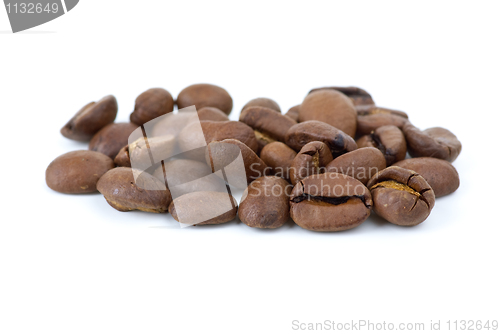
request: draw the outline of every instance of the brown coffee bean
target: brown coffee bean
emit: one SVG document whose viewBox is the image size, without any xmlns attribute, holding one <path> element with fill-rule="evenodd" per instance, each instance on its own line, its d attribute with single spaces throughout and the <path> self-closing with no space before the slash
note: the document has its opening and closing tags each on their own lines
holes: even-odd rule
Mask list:
<svg viewBox="0 0 500 334">
<path fill-rule="evenodd" d="M 285 115 L 286 116 L 290 118 L 296 122 L 299 122 L 299 116 L 300 108 L 301 104 L 294 106 L 289 109 Z"/>
<path fill-rule="evenodd" d="M 290 180 L 293 185 L 297 183 L 301 180 L 311 175 L 324 173 L 326 170 L 326 165 L 330 163 L 333 159 L 332 155 L 327 145 L 322 142 L 314 141 L 306 144 L 295 157 L 291 164 L 290 173 Z"/>
<path fill-rule="evenodd" d="M 233 104 L 232 98 L 226 90 L 218 86 L 210 84 L 194 84 L 183 89 L 179 94 L 176 102 L 179 109 L 194 105 L 199 109 L 206 107 L 216 107 L 228 115 L 230 114 Z"/>
<path fill-rule="evenodd" d="M 461 151 L 462 145 L 455 135 L 449 130 L 439 127 L 430 128 L 423 131 L 420 130 L 410 123 L 406 123 L 403 128 L 403 131 L 405 135 L 408 146 L 408 151 L 412 157 L 432 157 L 445 160 L 452 162 L 457 158 Z"/>
<path fill-rule="evenodd" d="M 345 153 L 357 149 L 357 145 L 353 138 L 342 131 L 330 125 L 320 121 L 307 121 L 305 122 L 299 123 L 291 127 L 287 132 L 285 138 L 285 143 L 294 150 L 299 151 L 306 144 L 312 141 L 320 141 L 325 143 L 329 148 L 334 158 Z"/>
<path fill-rule="evenodd" d="M 201 124 L 205 137 L 207 143 L 214 141 L 221 141 L 227 139 L 235 139 L 243 143 L 255 152 L 258 152 L 258 143 L 252 128 L 245 124 L 241 122 L 236 121 L 220 122 L 202 121 Z"/>
<path fill-rule="evenodd" d="M 389 166 L 398 161 L 403 160 L 406 156 L 407 147 L 404 135 L 400 129 L 393 125 L 387 125 L 378 128 L 370 134 L 362 137 L 355 142 L 360 148 L 365 147 L 373 147 L 379 149 L 383 154 L 386 160 L 386 165 Z"/>
<path fill-rule="evenodd" d="M 429 184 L 433 190 L 436 198 L 450 194 L 454 192 L 458 189 L 460 184 L 458 171 L 452 166 L 452 164 L 445 160 L 429 157 L 423 157 L 419 158 L 415 158 L 403 160 L 396 163 L 392 166 L 397 166 L 415 171 L 423 177 Z"/>
<path fill-rule="evenodd" d="M 229 119 L 227 115 L 219 109 L 214 107 L 204 107 L 197 110 L 198 116 L 198 118 L 201 122 L 202 120 L 217 121 L 229 121 Z"/>
<path fill-rule="evenodd" d="M 250 184 L 243 194 L 238 213 L 240 220 L 247 225 L 251 227 L 262 228 L 277 228 L 282 226 L 289 218 L 289 194 L 291 190 L 291 186 L 288 182 L 281 178 L 276 176 L 264 176 L 257 179 Z"/>
<path fill-rule="evenodd" d="M 129 144 L 128 150 L 132 167 L 136 169 L 145 170 L 149 170 L 150 167 L 156 163 L 169 158 L 174 155 L 174 151 L 176 142 L 174 136 L 170 135 L 158 137 L 149 137 L 147 138 L 141 137 Z M 153 173 L 152 169 L 149 173 Z"/>
<path fill-rule="evenodd" d="M 239 169 L 240 166 L 236 164 L 231 164 L 238 156 L 241 151 L 247 180 L 247 184 L 232 184 L 233 186 L 244 189 L 250 183 L 254 180 L 262 176 L 268 175 L 271 173 L 271 169 L 256 155 L 256 153 L 243 143 L 234 139 L 226 139 L 221 141 L 212 141 L 208 146 L 206 152 L 206 161 L 210 166 L 213 172 L 215 172 L 223 168 L 226 170 L 226 174 L 234 175 L 238 175 L 242 172 Z"/>
<path fill-rule="evenodd" d="M 384 156 L 380 150 L 372 147 L 364 147 L 344 154 L 331 161 L 326 167 L 326 172 L 334 172 L 348 175 L 358 180 L 362 183 L 366 185 L 369 180 L 378 172 L 386 168 L 386 161 Z"/>
<path fill-rule="evenodd" d="M 315 92 L 319 90 L 324 90 L 326 89 L 339 91 L 344 94 L 351 99 L 354 105 L 374 105 L 374 102 L 370 94 L 366 91 L 360 88 L 356 87 L 339 87 L 332 86 L 330 87 L 324 87 L 320 88 L 312 89 L 309 93 Z"/>
<path fill-rule="evenodd" d="M 281 110 L 278 104 L 273 100 L 269 98 L 255 98 L 246 103 L 242 109 L 241 112 L 243 112 L 246 108 L 251 107 L 264 107 L 279 112 L 277 113 L 281 113 Z"/>
<path fill-rule="evenodd" d="M 204 139 L 196 138 L 200 136 L 199 129 L 199 125 L 195 123 L 187 125 L 181 132 L 178 137 L 179 145 L 185 152 L 200 146 L 196 145 L 203 140 L 208 144 L 213 141 L 221 141 L 225 139 L 235 139 L 240 141 L 256 152 L 258 152 L 259 145 L 252 128 L 242 122 L 234 121 L 221 122 L 207 121 L 201 121 L 201 127 L 204 135 Z"/>
<path fill-rule="evenodd" d="M 129 145 L 126 145 L 120 150 L 114 159 L 114 162 L 116 166 L 121 167 L 131 167 L 131 163 L 129 153 Z"/>
<path fill-rule="evenodd" d="M 180 112 L 176 114 L 171 113 L 166 116 L 156 120 L 153 122 L 155 123 L 148 127 L 148 129 L 151 128 L 151 134 L 148 134 L 148 136 L 156 137 L 168 135 L 178 136 L 181 131 L 189 124 L 192 123 L 196 115 L 192 112 Z"/>
<path fill-rule="evenodd" d="M 281 142 L 272 142 L 264 147 L 260 153 L 260 157 L 268 167 L 272 168 L 271 174 L 284 178 L 289 181 L 290 177 L 290 170 L 291 164 L 297 153 L 287 145 Z"/>
<path fill-rule="evenodd" d="M 357 106 L 357 135 L 361 136 L 369 134 L 373 131 L 382 126 L 387 125 L 392 125 L 396 126 L 401 129 L 408 121 L 408 115 L 401 111 L 373 106 Z"/>
<path fill-rule="evenodd" d="M 369 190 L 359 181 L 349 176 L 337 173 L 326 173 L 309 176 L 295 185 L 290 198 L 290 213 L 291 217 L 295 223 L 305 229 L 316 231 L 340 231 L 350 229 L 359 225 L 369 217 L 372 204 L 372 199 Z"/>
<path fill-rule="evenodd" d="M 338 91 L 331 89 L 320 89 L 322 90 L 315 91 L 306 96 L 300 107 L 299 116 L 299 121 L 302 122 L 311 120 L 322 121 L 344 132 L 353 138 L 356 132 L 357 114 L 352 101 L 345 95 Z"/>
<path fill-rule="evenodd" d="M 226 192 L 201 191 L 186 194 L 174 199 L 169 206 L 169 212 L 175 220 L 185 224 L 194 226 L 201 225 L 219 224 L 228 222 L 236 218 L 238 207 L 237 201 L 230 195 Z"/>
<path fill-rule="evenodd" d="M 405 226 L 413 226 L 421 223 L 428 217 L 435 203 L 435 196 L 432 189 L 425 179 L 414 171 L 395 166 L 391 166 L 381 171 L 377 174 L 368 182 L 367 187 L 370 189 L 373 200 L 373 210 L 380 216 L 393 224 Z"/>
<path fill-rule="evenodd" d="M 80 109 L 60 131 L 63 136 L 70 139 L 81 141 L 88 141 L 101 129 L 115 120 L 118 108 L 116 98 L 112 95 L 107 95 L 97 102 L 91 102 Z"/>
<path fill-rule="evenodd" d="M 66 153 L 58 157 L 50 163 L 46 170 L 46 182 L 49 188 L 58 192 L 70 194 L 78 194 L 95 192 L 97 182 L 102 175 L 114 167 L 113 161 L 107 156 L 98 152 L 83 150 L 79 150 Z"/>
<path fill-rule="evenodd" d="M 166 212 L 171 200 L 171 196 L 169 191 L 161 181 L 147 173 L 125 167 L 118 167 L 110 170 L 100 178 L 97 184 L 97 189 L 105 198 L 108 203 L 114 208 L 119 211 L 128 211 L 137 210 L 158 213 Z M 137 182 L 133 177 L 136 172 Z"/>
<path fill-rule="evenodd" d="M 178 197 L 187 193 L 201 191 L 217 191 L 222 192 L 227 191 L 226 187 L 222 180 L 212 173 L 211 169 L 206 163 L 194 160 L 186 159 L 177 159 L 166 162 L 162 165 L 159 165 L 154 172 L 153 175 L 166 183 L 173 196 Z"/>
<path fill-rule="evenodd" d="M 136 98 L 134 111 L 130 114 L 130 121 L 135 124 L 142 125 L 158 117 L 173 111 L 174 103 L 173 97 L 171 95 L 168 91 L 162 88 L 151 88 L 142 93 Z"/>
<path fill-rule="evenodd" d="M 128 144 L 128 139 L 132 132 L 137 129 L 137 125 L 132 123 L 113 123 L 106 126 L 94 135 L 89 144 L 89 150 L 96 151 L 104 154 L 108 156 L 113 160 L 117 154 L 124 146 Z"/>
<path fill-rule="evenodd" d="M 255 136 L 259 143 L 260 148 L 261 148 L 270 143 L 276 141 L 285 142 L 285 136 L 289 128 L 298 123 L 289 118 L 271 109 L 257 106 L 251 106 L 244 109 L 240 115 L 239 121 L 244 123 L 254 129 Z"/>
</svg>

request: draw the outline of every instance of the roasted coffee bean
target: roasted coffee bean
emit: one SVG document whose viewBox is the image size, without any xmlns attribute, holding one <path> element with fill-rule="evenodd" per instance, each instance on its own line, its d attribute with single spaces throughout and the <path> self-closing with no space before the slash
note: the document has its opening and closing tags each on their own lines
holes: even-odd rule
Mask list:
<svg viewBox="0 0 500 334">
<path fill-rule="evenodd" d="M 135 124 L 142 125 L 158 117 L 173 111 L 174 103 L 173 97 L 171 95 L 168 91 L 162 88 L 152 88 L 140 94 L 136 99 L 134 111 L 130 114 L 130 121 Z"/>
<path fill-rule="evenodd" d="M 290 198 L 290 213 L 291 217 L 295 223 L 305 229 L 316 231 L 340 231 L 350 229 L 359 225 L 369 217 L 372 204 L 372 199 L 369 190 L 359 181 L 349 176 L 337 173 L 326 173 L 309 176 L 295 185 Z"/>
<path fill-rule="evenodd" d="M 89 193 L 97 191 L 96 186 L 97 182 L 102 175 L 114 167 L 113 161 L 107 156 L 98 152 L 84 150 L 80 150 L 66 153 L 58 157 L 50 163 L 46 170 L 46 182 L 49 188 L 62 193 L 73 194 Z"/>
<path fill-rule="evenodd" d="M 142 137 L 129 144 L 128 149 L 132 168 L 143 170 L 146 170 L 151 167 L 154 163 L 167 159 L 174 155 L 175 143 L 175 137 L 171 135 L 147 138 Z"/>
<path fill-rule="evenodd" d="M 378 128 L 370 134 L 359 138 L 356 142 L 359 148 L 366 147 L 373 147 L 379 149 L 383 154 L 386 160 L 386 165 L 389 166 L 398 161 L 403 160 L 406 156 L 407 147 L 404 135 L 400 129 L 393 125 L 387 125 Z"/>
<path fill-rule="evenodd" d="M 313 89 L 308 94 L 315 92 L 319 90 L 336 90 L 341 92 L 351 99 L 355 106 L 360 105 L 374 105 L 374 102 L 370 94 L 366 91 L 360 88 L 356 87 L 339 87 L 332 86 L 330 87 L 325 87 Z"/>
<path fill-rule="evenodd" d="M 400 161 L 394 164 L 393 166 L 397 166 L 415 171 L 423 177 L 429 184 L 433 190 L 436 198 L 450 194 L 454 192 L 458 189 L 460 184 L 458 171 L 452 166 L 452 164 L 444 160 L 430 157 L 423 157 L 419 158 L 413 158 Z"/>
<path fill-rule="evenodd" d="M 326 172 L 335 172 L 351 176 L 366 185 L 369 180 L 378 172 L 386 168 L 386 161 L 384 156 L 380 150 L 372 147 L 364 147 L 344 154 L 331 161 L 326 167 Z"/>
<path fill-rule="evenodd" d="M 129 152 L 129 145 L 126 145 L 121 149 L 115 157 L 114 160 L 115 165 L 121 167 L 131 167 L 131 164 Z"/>
<path fill-rule="evenodd" d="M 300 105 L 297 105 L 290 108 L 285 115 L 286 116 L 297 122 L 299 122 L 299 117 Z"/>
<path fill-rule="evenodd" d="M 177 159 L 166 162 L 162 165 L 158 166 L 152 175 L 166 183 L 173 196 L 178 197 L 186 193 L 201 191 L 217 191 L 222 192 L 227 191 L 225 184 L 217 175 L 213 174 L 211 169 L 206 163 L 194 160 L 186 159 Z"/>
<path fill-rule="evenodd" d="M 357 135 L 362 136 L 370 133 L 380 127 L 386 125 L 392 125 L 396 126 L 401 129 L 408 121 L 408 115 L 401 111 L 373 106 L 356 106 L 357 114 Z"/>
<path fill-rule="evenodd" d="M 230 114 L 233 104 L 232 98 L 226 90 L 218 86 L 210 84 L 194 84 L 183 89 L 179 94 L 176 102 L 179 109 L 194 105 L 199 109 L 206 107 L 216 107 L 228 115 Z"/>
<path fill-rule="evenodd" d="M 291 164 L 297 153 L 287 145 L 281 142 L 272 142 L 264 147 L 260 153 L 260 157 L 268 167 L 272 168 L 272 174 L 283 178 L 289 181 L 290 177 L 290 170 Z"/>
<path fill-rule="evenodd" d="M 187 125 L 179 134 L 178 139 L 179 146 L 184 153 L 207 144 L 213 141 L 221 141 L 225 139 L 235 139 L 242 142 L 255 152 L 258 152 L 259 145 L 252 128 L 242 122 L 234 121 L 221 122 L 209 121 L 200 121 L 202 132 L 200 132 L 200 125 L 195 122 Z"/>
<path fill-rule="evenodd" d="M 97 183 L 97 189 L 105 198 L 108 203 L 114 208 L 119 211 L 128 211 L 137 210 L 158 213 L 166 212 L 171 201 L 171 196 L 169 190 L 165 187 L 164 183 L 151 175 L 147 173 L 125 167 L 118 167 L 110 170 L 101 177 Z M 133 178 L 135 173 L 137 180 Z"/>
<path fill-rule="evenodd" d="M 153 123 L 149 128 L 151 128 L 151 134 L 148 134 L 148 136 L 156 137 L 168 135 L 178 136 L 181 131 L 189 124 L 195 120 L 195 116 L 194 112 L 180 112 L 176 114 L 171 113 L 167 116 L 156 120 Z"/>
<path fill-rule="evenodd" d="M 128 144 L 128 139 L 132 132 L 137 129 L 137 125 L 132 123 L 113 123 L 106 126 L 94 135 L 89 144 L 89 150 L 96 151 L 104 154 L 108 156 L 113 160 L 117 154 L 124 146 Z"/>
<path fill-rule="evenodd" d="M 169 212 L 175 220 L 181 223 L 194 226 L 201 225 L 219 224 L 228 222 L 236 218 L 238 207 L 237 201 L 230 195 L 226 192 L 201 191 L 186 194 L 176 198 L 172 201 L 169 207 Z"/>
<path fill-rule="evenodd" d="M 202 120 L 215 121 L 229 121 L 229 119 L 227 115 L 219 109 L 214 107 L 204 107 L 197 110 L 198 116 L 198 118 L 201 122 Z"/>
<path fill-rule="evenodd" d="M 238 164 L 231 164 L 238 156 L 241 153 L 243 160 L 247 181 L 248 184 L 254 180 L 262 176 L 268 175 L 271 173 L 271 169 L 258 157 L 256 153 L 243 143 L 234 139 L 226 139 L 221 141 L 212 141 L 208 146 L 206 152 L 206 161 L 210 166 L 213 172 L 215 172 L 223 168 L 226 170 L 226 174 L 238 175 L 240 173 Z M 231 184 L 234 186 L 240 188 L 246 188 L 247 184 Z"/>
<path fill-rule="evenodd" d="M 326 165 L 330 163 L 333 159 L 332 155 L 327 145 L 322 142 L 314 141 L 304 145 L 292 162 L 290 170 L 290 179 L 292 184 L 295 184 L 304 178 L 311 175 L 324 173 L 326 170 Z"/>
<path fill-rule="evenodd" d="M 403 130 L 408 146 L 408 151 L 412 157 L 432 157 L 445 160 L 452 162 L 457 158 L 461 151 L 462 145 L 455 135 L 449 130 L 439 127 L 430 128 L 423 131 L 420 130 L 410 123 L 404 125 Z"/>
<path fill-rule="evenodd" d="M 345 153 L 357 149 L 357 145 L 353 138 L 342 131 L 330 125 L 320 121 L 307 121 L 305 122 L 299 123 L 291 127 L 287 132 L 285 138 L 285 143 L 294 150 L 299 151 L 306 144 L 312 141 L 320 141 L 325 143 L 329 148 L 334 158 Z"/>
<path fill-rule="evenodd" d="M 241 112 L 243 112 L 246 108 L 251 107 L 264 107 L 279 112 L 277 113 L 281 113 L 281 110 L 278 104 L 273 100 L 269 98 L 255 98 L 246 103 L 242 109 Z"/>
<path fill-rule="evenodd" d="M 413 226 L 421 223 L 428 217 L 435 203 L 435 196 L 431 187 L 425 179 L 414 171 L 395 166 L 391 166 L 379 172 L 368 182 L 367 187 L 370 189 L 373 200 L 373 210 L 380 216 L 393 224 L 405 226 Z"/>
<path fill-rule="evenodd" d="M 402 111 L 398 110 L 381 107 L 380 107 L 373 105 L 356 105 L 355 107 L 358 116 L 365 116 L 379 114 L 386 114 L 398 116 L 403 118 L 408 119 L 408 114 Z"/>
<path fill-rule="evenodd" d="M 300 107 L 299 116 L 299 121 L 301 122 L 313 120 L 324 122 L 344 132 L 353 138 L 356 132 L 357 116 L 355 108 L 352 102 L 347 96 L 340 92 L 332 89 L 320 89 L 322 90 L 315 91 L 306 96 Z"/>
<path fill-rule="evenodd" d="M 282 226 L 289 218 L 289 194 L 291 190 L 291 186 L 288 182 L 281 178 L 276 176 L 264 176 L 257 179 L 250 184 L 243 194 L 238 213 L 240 220 L 247 225 L 251 227 L 262 228 L 277 228 Z"/>
<path fill-rule="evenodd" d="M 86 105 L 78 111 L 64 127 L 60 131 L 63 136 L 70 139 L 81 141 L 88 141 L 101 129 L 115 120 L 118 108 L 116 98 L 112 95 L 107 95 L 97 102 L 92 102 Z"/>
<path fill-rule="evenodd" d="M 259 143 L 260 148 L 261 148 L 270 143 L 276 141 L 285 142 L 285 136 L 289 128 L 298 123 L 289 118 L 269 108 L 256 106 L 252 106 L 244 109 L 240 115 L 239 120 L 254 129 L 255 136 Z"/>
</svg>

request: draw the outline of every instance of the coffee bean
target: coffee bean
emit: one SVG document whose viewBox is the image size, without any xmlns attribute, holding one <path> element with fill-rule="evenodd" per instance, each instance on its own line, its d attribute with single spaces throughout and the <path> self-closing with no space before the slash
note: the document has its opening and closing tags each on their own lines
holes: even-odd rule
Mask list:
<svg viewBox="0 0 500 334">
<path fill-rule="evenodd" d="M 296 122 L 285 116 L 269 108 L 256 106 L 252 106 L 244 109 L 240 115 L 239 120 L 254 129 L 255 136 L 259 143 L 259 147 L 261 148 L 270 143 L 276 141 L 285 142 L 285 136 L 289 128 L 296 124 Z"/>
<path fill-rule="evenodd" d="M 142 125 L 158 117 L 173 111 L 174 103 L 173 97 L 171 95 L 168 91 L 162 88 L 152 88 L 140 94 L 136 99 L 134 111 L 130 114 L 130 121 L 135 124 Z"/>
<path fill-rule="evenodd" d="M 393 224 L 405 226 L 413 226 L 421 223 L 428 217 L 435 203 L 435 196 L 431 187 L 423 177 L 414 171 L 395 166 L 391 166 L 381 171 L 377 174 L 368 182 L 367 187 L 370 189 L 373 200 L 373 210 L 380 216 Z"/>
<path fill-rule="evenodd" d="M 234 139 L 226 139 L 221 141 L 212 141 L 208 146 L 206 152 L 206 161 L 210 166 L 213 172 L 215 172 L 223 168 L 226 170 L 225 174 L 232 175 L 240 175 L 241 173 L 239 165 L 233 163 L 240 153 L 243 159 L 244 167 L 246 175 L 247 184 L 232 184 L 233 186 L 244 189 L 250 183 L 254 180 L 262 176 L 271 174 L 271 170 L 256 154 L 256 153 L 243 143 Z"/>
<path fill-rule="evenodd" d="M 232 196 L 227 193 L 207 191 L 188 193 L 177 198 L 172 201 L 169 207 L 169 212 L 175 220 L 185 224 L 196 226 L 200 225 L 219 224 L 228 222 L 236 218 L 238 207 L 237 201 Z"/>
<path fill-rule="evenodd" d="M 149 123 L 147 127 L 151 132 L 148 136 L 156 137 L 168 135 L 178 136 L 181 131 L 189 124 L 193 122 L 195 116 L 194 112 L 180 112 L 176 114 L 170 113 L 164 117 L 155 120 L 149 127 Z"/>
<path fill-rule="evenodd" d="M 352 101 L 345 95 L 338 91 L 331 89 L 322 89 L 313 92 L 306 96 L 300 107 L 299 116 L 299 121 L 302 122 L 313 120 L 325 122 L 344 132 L 353 138 L 356 132 L 357 114 Z"/>
<path fill-rule="evenodd" d="M 397 127 L 393 125 L 387 125 L 378 128 L 370 134 L 362 137 L 357 140 L 356 143 L 360 148 L 365 147 L 373 147 L 379 149 L 383 154 L 386 160 L 386 165 L 389 166 L 398 161 L 403 160 L 406 156 L 407 147 L 405 137 L 401 130 Z"/>
<path fill-rule="evenodd" d="M 88 141 L 101 129 L 115 120 L 118 108 L 116 98 L 111 95 L 107 95 L 97 102 L 92 102 L 86 105 L 78 111 L 64 127 L 60 131 L 63 136 L 70 139 L 81 141 Z"/>
<path fill-rule="evenodd" d="M 174 155 L 175 143 L 176 145 L 175 137 L 171 135 L 165 135 L 167 136 L 145 138 L 141 137 L 129 144 L 128 150 L 132 167 L 136 169 L 145 170 L 149 170 L 150 167 L 156 163 L 169 158 Z"/>
<path fill-rule="evenodd" d="M 120 150 L 115 157 L 114 160 L 115 165 L 121 167 L 131 167 L 131 163 L 129 153 L 129 145 L 127 145 L 120 149 Z"/>
<path fill-rule="evenodd" d="M 207 121 L 200 121 L 202 132 L 200 130 L 200 125 L 195 122 L 187 125 L 181 132 L 178 137 L 179 146 L 182 151 L 186 152 L 202 146 L 214 141 L 221 141 L 225 139 L 235 139 L 240 141 L 246 145 L 255 152 L 258 152 L 259 145 L 252 128 L 242 122 L 234 121 L 221 122 Z"/>
<path fill-rule="evenodd" d="M 128 144 L 128 139 L 132 132 L 137 129 L 137 125 L 132 123 L 113 123 L 108 125 L 103 128 L 93 136 L 89 144 L 89 150 L 96 151 L 104 154 L 108 156 L 113 160 L 117 154 L 124 146 Z"/>
<path fill-rule="evenodd" d="M 281 110 L 278 104 L 273 100 L 269 98 L 255 98 L 246 103 L 242 109 L 241 112 L 243 112 L 246 108 L 251 107 L 264 107 L 279 112 L 277 113 L 281 113 Z"/>
<path fill-rule="evenodd" d="M 369 180 L 378 172 L 386 168 L 386 159 L 380 150 L 372 147 L 364 147 L 344 154 L 331 161 L 326 167 L 326 171 L 339 173 L 351 176 L 366 185 Z"/>
<path fill-rule="evenodd" d="M 243 194 L 238 213 L 240 220 L 247 225 L 251 227 L 262 228 L 277 228 L 282 226 L 289 218 L 289 194 L 291 190 L 290 184 L 282 178 L 275 176 L 264 176 L 257 179 L 250 184 Z"/>
<path fill-rule="evenodd" d="M 291 217 L 295 223 L 305 229 L 316 231 L 340 231 L 350 229 L 359 225 L 369 217 L 372 204 L 372 199 L 369 190 L 359 181 L 349 176 L 337 173 L 326 173 L 309 176 L 295 185 L 290 198 L 290 213 Z"/>
<path fill-rule="evenodd" d="M 401 129 L 408 121 L 408 115 L 401 111 L 373 106 L 357 106 L 357 135 L 361 136 L 369 134 L 373 131 L 382 126 L 387 125 L 392 125 L 396 126 Z"/>
<path fill-rule="evenodd" d="M 217 175 L 213 174 L 211 169 L 206 163 L 194 160 L 186 159 L 177 159 L 166 162 L 162 165 L 160 164 L 156 169 L 152 175 L 156 177 L 167 184 L 170 191 L 173 196 L 178 197 L 187 193 L 201 191 L 215 191 L 222 192 L 227 191 L 225 184 L 222 181 Z"/>
<path fill-rule="evenodd" d="M 415 158 L 403 160 L 396 163 L 392 166 L 397 166 L 415 171 L 423 177 L 429 184 L 433 190 L 436 198 L 450 194 L 454 192 L 458 189 L 460 184 L 458 171 L 452 166 L 452 164 L 445 160 L 429 157 L 423 157 L 419 158 Z"/>
<path fill-rule="evenodd" d="M 301 104 L 294 106 L 289 109 L 285 115 L 286 116 L 297 122 L 299 122 L 299 116 L 300 108 Z"/>
<path fill-rule="evenodd" d="M 201 122 L 202 120 L 217 121 L 229 121 L 229 119 L 227 115 L 219 109 L 214 107 L 204 107 L 197 110 L 198 116 L 198 118 Z"/>
<path fill-rule="evenodd" d="M 297 153 L 287 145 L 281 142 L 272 142 L 264 147 L 260 153 L 260 157 L 268 167 L 272 169 L 272 174 L 283 178 L 289 181 L 290 177 L 290 170 L 291 164 Z"/>
<path fill-rule="evenodd" d="M 360 88 L 356 87 L 339 87 L 332 86 L 330 87 L 325 87 L 313 89 L 308 94 L 321 90 L 335 90 L 340 92 L 344 94 L 349 97 L 355 106 L 360 105 L 374 105 L 374 102 L 370 94 L 366 91 Z"/>
<path fill-rule="evenodd" d="M 327 145 L 322 142 L 314 141 L 304 145 L 292 162 L 290 170 L 290 179 L 292 184 L 295 184 L 304 178 L 314 174 L 320 174 L 326 172 L 326 165 L 332 161 L 333 159 L 332 155 Z"/>
<path fill-rule="evenodd" d="M 114 208 L 119 211 L 128 211 L 137 210 L 158 213 L 166 212 L 171 200 L 171 196 L 169 191 L 161 181 L 147 173 L 125 167 L 118 167 L 110 170 L 101 177 L 97 183 L 97 189 L 105 198 L 108 203 Z M 135 173 L 137 180 L 133 179 Z"/>
<path fill-rule="evenodd" d="M 62 193 L 73 194 L 89 193 L 97 191 L 96 186 L 97 182 L 102 175 L 114 167 L 113 161 L 107 156 L 98 152 L 84 150 L 80 150 L 66 153 L 58 157 L 50 163 L 46 170 L 46 182 L 49 188 Z"/>
<path fill-rule="evenodd" d="M 404 124 L 403 131 L 407 141 L 409 154 L 413 157 L 432 157 L 445 160 L 452 162 L 457 158 L 461 151 L 462 145 L 455 135 L 449 130 L 439 127 L 430 128 L 423 131 L 420 130 L 410 123 Z"/>
<path fill-rule="evenodd" d="M 199 109 L 206 107 L 216 107 L 229 116 L 233 106 L 233 102 L 231 97 L 227 91 L 221 87 L 210 84 L 194 84 L 183 89 L 179 94 L 176 102 L 179 109 L 194 105 Z"/>
<path fill-rule="evenodd" d="M 299 123 L 291 127 L 287 132 L 285 138 L 285 143 L 294 150 L 299 151 L 306 144 L 312 141 L 320 141 L 325 143 L 329 148 L 334 158 L 347 152 L 355 150 L 357 146 L 353 138 L 342 131 L 326 123 L 318 121 L 307 121 L 305 122 Z"/>
</svg>

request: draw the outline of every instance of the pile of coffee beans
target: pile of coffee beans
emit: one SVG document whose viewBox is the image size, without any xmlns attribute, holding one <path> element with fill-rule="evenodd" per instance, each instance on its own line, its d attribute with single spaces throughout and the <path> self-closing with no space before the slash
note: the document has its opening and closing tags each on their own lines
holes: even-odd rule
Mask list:
<svg viewBox="0 0 500 334">
<path fill-rule="evenodd" d="M 237 217 L 247 226 L 259 228 L 278 228 L 291 219 L 302 228 L 314 231 L 341 231 L 357 227 L 373 212 L 390 223 L 403 226 L 412 226 L 422 223 L 430 214 L 437 198 L 453 193 L 459 186 L 459 176 L 452 163 L 461 152 L 461 143 L 452 132 L 439 126 L 422 130 L 413 125 L 405 112 L 376 106 L 369 92 L 357 87 L 324 87 L 312 89 L 301 103 L 282 113 L 278 103 L 268 98 L 255 98 L 244 105 L 237 122 L 228 119 L 233 107 L 233 101 L 226 89 L 210 84 L 195 84 L 183 89 L 175 100 L 167 90 L 160 88 L 149 89 L 138 96 L 129 123 L 115 123 L 118 105 L 115 97 L 110 95 L 86 105 L 74 115 L 61 130 L 62 135 L 72 140 L 89 142 L 89 149 L 65 153 L 52 161 L 46 171 L 46 183 L 53 190 L 68 194 L 100 192 L 111 207 L 119 211 L 138 210 L 155 213 L 169 212 L 173 218 L 186 224 L 200 225 L 230 222 Z M 167 153 L 178 147 L 183 151 L 191 150 L 197 134 L 194 128 L 201 126 L 206 144 L 201 155 L 164 160 L 148 172 L 132 168 L 131 160 L 149 156 L 156 150 Z M 227 188 L 210 181 L 210 177 L 230 166 L 238 155 L 242 157 L 245 175 L 242 184 L 231 184 L 245 190 L 239 204 L 231 193 L 228 180 L 224 179 Z M 156 124 L 150 136 L 129 143 L 129 137 L 135 130 L 156 118 L 173 112 L 176 105 L 178 110 L 195 105 L 200 122 L 190 122 L 188 113 L 179 112 L 166 124 Z M 177 178 L 167 183 L 165 168 L 176 172 Z M 180 196 L 173 198 L 171 192 L 172 186 Z M 200 215 L 208 218 L 200 222 Z"/>
</svg>

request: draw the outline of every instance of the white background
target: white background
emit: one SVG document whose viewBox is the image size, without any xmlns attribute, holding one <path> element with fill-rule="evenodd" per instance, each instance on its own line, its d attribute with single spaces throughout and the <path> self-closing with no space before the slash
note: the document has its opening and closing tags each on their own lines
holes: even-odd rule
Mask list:
<svg viewBox="0 0 500 334">
<path fill-rule="evenodd" d="M 420 322 L 440 321 L 443 330 L 447 320 L 499 320 L 499 231 L 497 189 L 499 90 L 499 2 L 376 1 L 324 2 L 109 1 L 83 0 L 65 16 L 25 32 L 11 34 L 6 12 L 0 7 L 0 112 L 2 128 L 1 162 L 0 287 L 0 333 L 293 333 L 292 321 L 309 322 L 365 320 L 397 323 Z M 111 208 L 101 195 L 63 195 L 50 190 L 45 183 L 45 168 L 55 157 L 68 151 L 88 147 L 62 137 L 58 131 L 82 105 L 112 93 L 119 101 L 118 121 L 127 121 L 137 95 L 151 87 L 164 87 L 175 96 L 186 86 L 203 81 L 226 87 L 235 101 L 231 118 L 236 120 L 240 109 L 249 99 L 265 95 L 276 100 L 284 112 L 302 100 L 310 88 L 327 85 L 355 85 L 369 90 L 378 105 L 406 111 L 417 127 L 443 126 L 454 132 L 463 143 L 462 153 L 454 163 L 462 178 L 458 192 L 438 200 L 430 217 L 420 225 L 409 229 L 392 225 L 373 216 L 358 228 L 342 233 L 313 233 L 290 224 L 273 231 L 254 230 L 241 223 L 180 229 L 170 216 L 138 212 L 121 213 Z"/>
</svg>

